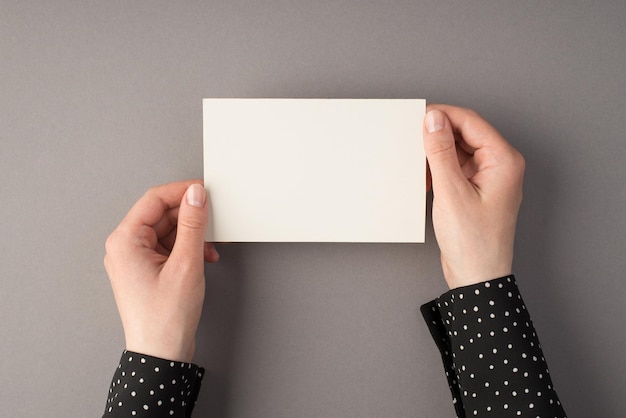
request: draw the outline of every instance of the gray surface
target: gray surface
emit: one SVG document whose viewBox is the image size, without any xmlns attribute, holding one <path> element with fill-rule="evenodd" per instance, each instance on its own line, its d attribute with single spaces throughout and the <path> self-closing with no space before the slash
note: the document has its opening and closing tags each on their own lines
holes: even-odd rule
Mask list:
<svg viewBox="0 0 626 418">
<path fill-rule="evenodd" d="M 571 417 L 621 417 L 626 415 L 622 386 L 626 372 L 624 357 L 626 213 L 624 133 L 626 129 L 626 4 L 622 2 L 378 1 L 102 2 L 40 2 L 6 1 L 0 2 L 0 251 L 0 341 L 0 416 L 96 417 L 103 411 L 108 385 L 124 343 L 121 328 L 102 262 L 104 240 L 132 204 L 151 185 L 202 175 L 201 97 L 416 97 L 474 107 L 493 123 L 527 158 L 525 197 L 520 217 L 515 270 L 537 327 L 559 393 Z M 208 268 L 208 298 L 200 328 L 197 361 L 208 368 L 196 415 L 222 417 L 449 417 L 454 415 L 439 359 L 417 307 L 444 290 L 432 228 L 428 228 L 426 245 L 271 244 L 222 246 L 222 262 Z"/>
</svg>

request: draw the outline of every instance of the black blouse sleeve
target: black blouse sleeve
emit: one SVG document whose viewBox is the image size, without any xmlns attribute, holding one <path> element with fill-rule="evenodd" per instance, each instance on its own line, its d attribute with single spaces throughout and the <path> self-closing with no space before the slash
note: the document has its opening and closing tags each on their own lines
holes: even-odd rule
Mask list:
<svg viewBox="0 0 626 418">
<path fill-rule="evenodd" d="M 176 362 L 129 351 L 124 351 L 117 369 L 111 383 L 103 418 L 132 417 L 190 417 L 197 398 L 204 372 L 203 368 L 190 363 Z"/>
<path fill-rule="evenodd" d="M 551 380 L 546 362 L 534 328 L 513 276 L 508 276 L 475 285 L 454 289 L 420 308 L 441 354 L 457 417 L 566 417 Z M 204 369 L 192 364 L 172 361 L 124 350 L 111 384 L 103 418 L 116 417 L 190 417 L 201 385 Z"/>
<path fill-rule="evenodd" d="M 508 276 L 475 285 L 454 289 L 420 308 L 441 354 L 456 413 L 459 418 L 472 417 L 566 417 L 565 413 L 553 387 L 546 362 L 533 325 L 513 276 Z"/>
</svg>

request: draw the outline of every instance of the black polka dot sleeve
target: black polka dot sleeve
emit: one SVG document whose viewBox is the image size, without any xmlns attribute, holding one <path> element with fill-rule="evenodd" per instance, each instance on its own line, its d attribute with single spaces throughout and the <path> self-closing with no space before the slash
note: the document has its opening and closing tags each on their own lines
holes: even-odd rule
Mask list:
<svg viewBox="0 0 626 418">
<path fill-rule="evenodd" d="M 538 338 L 513 276 L 508 276 L 475 285 L 454 289 L 420 308 L 442 356 L 444 367 L 458 417 L 566 417 L 565 413 L 554 389 Z"/>
<path fill-rule="evenodd" d="M 103 418 L 132 417 L 190 417 L 201 385 L 204 369 L 192 364 L 172 361 L 124 350 L 110 387 L 108 397 Z"/>
</svg>

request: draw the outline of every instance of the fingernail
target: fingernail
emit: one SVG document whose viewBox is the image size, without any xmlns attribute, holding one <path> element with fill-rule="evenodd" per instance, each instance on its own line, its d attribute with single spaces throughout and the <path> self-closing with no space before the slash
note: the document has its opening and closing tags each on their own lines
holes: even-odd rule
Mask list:
<svg viewBox="0 0 626 418">
<path fill-rule="evenodd" d="M 203 207 L 206 199 L 206 192 L 203 186 L 199 184 L 193 184 L 188 188 L 187 193 L 187 203 L 192 206 L 197 207 Z"/>
<path fill-rule="evenodd" d="M 426 129 L 429 133 L 433 133 L 442 129 L 445 125 L 445 121 L 443 113 L 437 110 L 430 110 L 425 116 L 425 123 Z"/>
</svg>

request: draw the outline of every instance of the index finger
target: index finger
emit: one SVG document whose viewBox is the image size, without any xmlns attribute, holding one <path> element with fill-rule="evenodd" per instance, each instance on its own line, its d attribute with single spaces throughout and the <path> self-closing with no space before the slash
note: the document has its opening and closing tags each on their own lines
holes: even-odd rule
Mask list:
<svg viewBox="0 0 626 418">
<path fill-rule="evenodd" d="M 185 192 L 190 185 L 196 183 L 202 184 L 202 180 L 189 180 L 181 182 L 170 183 L 154 187 L 148 190 L 134 205 L 129 211 L 122 223 L 129 223 L 134 226 L 140 226 L 144 225 L 151 226 L 157 224 L 168 210 L 179 207 L 182 198 Z"/>
<path fill-rule="evenodd" d="M 452 128 L 454 132 L 460 134 L 462 140 L 466 146 L 461 145 L 467 152 L 472 153 L 481 148 L 488 147 L 510 147 L 510 145 L 495 128 L 484 119 L 476 112 L 470 109 L 447 105 L 437 104 L 428 105 L 428 110 L 436 109 L 445 113 L 450 121 Z"/>
</svg>

